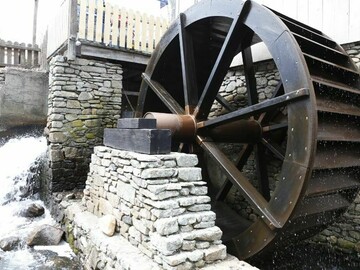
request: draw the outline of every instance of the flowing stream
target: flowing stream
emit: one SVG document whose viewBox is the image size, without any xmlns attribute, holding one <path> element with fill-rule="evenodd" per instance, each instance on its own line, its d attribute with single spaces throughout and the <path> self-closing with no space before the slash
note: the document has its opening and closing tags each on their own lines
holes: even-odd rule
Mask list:
<svg viewBox="0 0 360 270">
<path fill-rule="evenodd" d="M 33 187 L 36 186 L 33 180 L 38 172 L 37 167 L 41 160 L 45 156 L 46 148 L 46 139 L 42 137 L 23 137 L 19 138 L 11 139 L 0 147 L 0 241 L 13 236 L 20 239 L 20 244 L 13 250 L 4 252 L 0 248 L 0 270 L 7 270 L 60 269 L 80 269 L 77 263 L 73 263 L 75 257 L 67 243 L 63 241 L 57 246 L 36 246 L 32 248 L 26 245 L 26 241 L 30 233 L 36 228 L 43 224 L 56 225 L 55 221 L 51 217 L 48 210 L 45 208 L 45 213 L 39 217 L 31 218 L 24 217 L 18 214 L 30 203 L 36 203 L 45 207 L 43 203 L 39 198 L 38 194 L 33 192 Z"/>
</svg>

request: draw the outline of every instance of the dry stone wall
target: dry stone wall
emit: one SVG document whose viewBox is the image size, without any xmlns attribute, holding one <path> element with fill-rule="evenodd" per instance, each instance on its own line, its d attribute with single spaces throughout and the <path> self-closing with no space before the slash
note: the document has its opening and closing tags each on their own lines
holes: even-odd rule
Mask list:
<svg viewBox="0 0 360 270">
<path fill-rule="evenodd" d="M 201 169 L 196 167 L 198 161 L 196 155 L 173 153 L 169 155 L 149 155 L 117 150 L 107 147 L 95 147 L 84 194 L 83 203 L 87 210 L 97 216 L 113 215 L 116 219 L 116 231 L 150 258 L 157 262 L 163 269 L 192 269 L 196 267 L 201 267 L 226 257 L 226 248 L 221 241 L 222 231 L 215 224 L 215 213 L 211 211 L 210 199 L 207 195 L 207 189 L 206 182 L 202 181 Z M 81 241 L 77 243 L 81 245 Z"/>
<path fill-rule="evenodd" d="M 121 66 L 109 63 L 78 58 L 73 61 L 68 60 L 63 56 L 55 56 L 50 63 L 48 108 L 47 133 L 49 145 L 48 154 L 50 170 L 48 182 L 51 191 L 60 191 L 84 188 L 91 155 L 94 146 L 102 144 L 103 133 L 104 127 L 114 127 L 120 115 L 122 86 L 122 70 Z"/>
</svg>

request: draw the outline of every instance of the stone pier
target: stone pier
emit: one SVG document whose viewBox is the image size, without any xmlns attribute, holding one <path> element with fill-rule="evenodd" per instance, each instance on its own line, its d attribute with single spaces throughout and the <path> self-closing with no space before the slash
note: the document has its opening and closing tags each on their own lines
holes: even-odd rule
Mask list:
<svg viewBox="0 0 360 270">
<path fill-rule="evenodd" d="M 99 146 L 94 149 L 91 162 L 82 204 L 72 204 L 66 210 L 68 234 L 85 265 L 87 269 L 196 269 L 200 268 L 209 269 L 254 269 L 250 266 L 226 254 L 226 248 L 221 241 L 222 232 L 215 224 L 216 215 L 211 210 L 210 199 L 207 195 L 207 187 L 201 176 L 201 169 L 196 167 L 198 160 L 196 155 L 177 153 L 173 153 L 165 155 L 149 155 L 113 149 L 109 147 Z M 114 235 L 108 231 L 110 226 L 114 226 Z"/>
</svg>

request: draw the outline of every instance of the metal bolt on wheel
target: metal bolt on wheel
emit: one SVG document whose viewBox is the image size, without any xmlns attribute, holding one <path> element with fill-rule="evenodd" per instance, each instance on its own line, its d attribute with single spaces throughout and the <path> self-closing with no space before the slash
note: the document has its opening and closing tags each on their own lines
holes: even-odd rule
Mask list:
<svg viewBox="0 0 360 270">
<path fill-rule="evenodd" d="M 157 118 L 158 127 L 171 129 L 179 150 L 199 153 L 200 149 L 217 164 L 222 174 L 226 176 L 212 195 L 214 210 L 217 214 L 217 223 L 224 231 L 223 240 L 228 247 L 229 252 L 243 259 L 267 250 L 273 246 L 309 236 L 319 231 L 332 222 L 349 206 L 359 188 L 360 154 L 360 77 L 354 63 L 339 45 L 319 31 L 251 1 L 213 0 L 204 0 L 184 13 L 172 24 L 161 40 L 151 58 L 143 77 L 136 113 L 137 117 Z M 275 63 L 281 79 L 270 99 L 259 102 L 251 46 L 261 42 L 265 44 Z M 247 90 L 247 107 L 236 108 L 219 95 L 219 89 L 234 57 L 240 52 L 242 56 Z M 225 202 L 229 192 L 235 187 L 259 218 L 253 221 L 241 219 Z M 277 185 L 270 188 L 269 177 L 269 162 L 272 158 L 280 162 Z M 243 145 L 235 160 L 230 159 L 218 143 L 239 144 Z M 254 158 L 257 182 L 253 183 L 242 170 L 250 157 Z M 208 117 L 215 100 L 228 111 L 221 116 Z"/>
</svg>

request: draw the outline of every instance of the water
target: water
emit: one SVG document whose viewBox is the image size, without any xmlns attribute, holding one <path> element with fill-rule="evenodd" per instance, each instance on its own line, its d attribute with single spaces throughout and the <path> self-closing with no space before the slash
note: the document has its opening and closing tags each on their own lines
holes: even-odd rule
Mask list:
<svg viewBox="0 0 360 270">
<path fill-rule="evenodd" d="M 248 262 L 262 270 L 287 270 L 289 269 L 296 270 L 356 270 L 360 269 L 360 258 L 355 254 L 349 254 L 338 252 L 331 248 L 324 245 L 306 242 L 300 242 L 295 245 L 289 246 L 277 251 L 272 252 L 267 258 L 255 259 Z"/>
<path fill-rule="evenodd" d="M 18 213 L 27 205 L 31 203 L 36 203 L 45 207 L 43 202 L 39 200 L 38 195 L 33 193 L 31 188 L 34 184 L 32 181 L 37 172 L 36 168 L 40 161 L 44 157 L 46 150 L 46 139 L 42 137 L 22 137 L 8 140 L 4 145 L 0 146 L 0 240 L 12 236 L 20 238 L 20 247 L 13 251 L 4 252 L 0 250 L 0 270 L 11 270 L 18 269 L 22 270 L 49 269 L 80 269 L 80 267 L 72 263 L 74 256 L 69 246 L 64 242 L 55 247 L 43 246 L 37 246 L 33 248 L 28 247 L 25 242 L 29 234 L 37 227 L 43 224 L 56 225 L 56 223 L 51 217 L 49 211 L 45 208 L 45 212 L 41 217 L 33 218 L 20 217 Z"/>
</svg>

